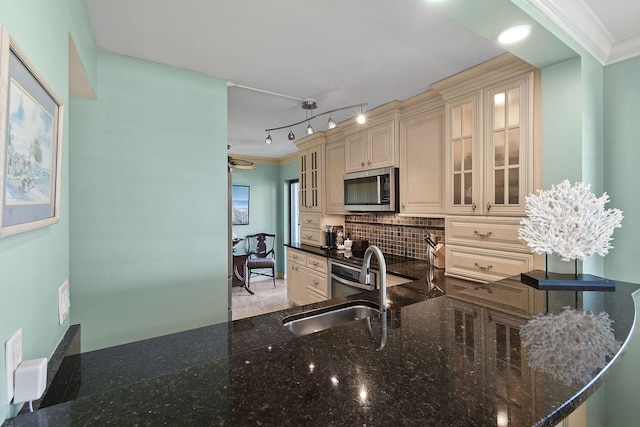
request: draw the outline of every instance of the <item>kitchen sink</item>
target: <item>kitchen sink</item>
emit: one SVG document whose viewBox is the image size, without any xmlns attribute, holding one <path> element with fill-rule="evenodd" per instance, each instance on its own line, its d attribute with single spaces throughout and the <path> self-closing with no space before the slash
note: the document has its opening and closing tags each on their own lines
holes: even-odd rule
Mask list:
<svg viewBox="0 0 640 427">
<path fill-rule="evenodd" d="M 345 303 L 326 307 L 288 316 L 283 319 L 283 325 L 297 336 L 302 336 L 339 326 L 362 319 L 379 316 L 378 304 L 363 300 L 356 300 Z"/>
</svg>

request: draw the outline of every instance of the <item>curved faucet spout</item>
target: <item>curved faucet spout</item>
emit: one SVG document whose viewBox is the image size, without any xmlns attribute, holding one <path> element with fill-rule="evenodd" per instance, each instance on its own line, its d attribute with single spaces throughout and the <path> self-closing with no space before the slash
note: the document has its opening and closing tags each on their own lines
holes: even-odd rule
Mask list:
<svg viewBox="0 0 640 427">
<path fill-rule="evenodd" d="M 384 256 L 381 251 L 377 246 L 369 246 L 364 253 L 364 258 L 362 268 L 360 274 L 360 282 L 364 284 L 370 284 L 370 264 L 372 255 L 375 255 L 378 263 L 380 289 L 379 290 L 380 294 L 379 309 L 381 316 L 386 316 L 386 262 Z"/>
</svg>

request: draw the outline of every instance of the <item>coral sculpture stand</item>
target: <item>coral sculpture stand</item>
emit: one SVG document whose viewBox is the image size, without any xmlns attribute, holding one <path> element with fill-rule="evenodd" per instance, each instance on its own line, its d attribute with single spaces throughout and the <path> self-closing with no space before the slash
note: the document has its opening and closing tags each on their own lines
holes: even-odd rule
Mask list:
<svg viewBox="0 0 640 427">
<path fill-rule="evenodd" d="M 613 281 L 589 274 L 578 274 L 577 260 L 575 260 L 575 273 L 558 273 L 548 272 L 548 267 L 546 271 L 540 270 L 536 270 L 526 273 L 521 273 L 521 282 L 540 290 L 577 291 L 615 291 L 615 281 Z M 548 266 L 548 259 L 545 255 L 545 264 Z"/>
</svg>

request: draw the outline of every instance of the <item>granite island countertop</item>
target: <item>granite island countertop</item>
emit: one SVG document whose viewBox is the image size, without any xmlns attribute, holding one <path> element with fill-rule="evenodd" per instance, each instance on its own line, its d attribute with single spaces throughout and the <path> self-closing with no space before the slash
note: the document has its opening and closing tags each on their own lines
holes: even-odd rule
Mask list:
<svg viewBox="0 0 640 427">
<path fill-rule="evenodd" d="M 318 303 L 77 355 L 65 377 L 44 398 L 52 405 L 7 421 L 6 426 L 58 425 L 279 425 L 378 425 L 489 426 L 508 419 L 512 425 L 555 425 L 582 403 L 607 378 L 609 366 L 592 373 L 588 379 L 566 385 L 550 372 L 528 369 L 526 350 L 521 347 L 517 329 L 529 319 L 448 296 L 437 296 L 426 277 L 389 289 L 389 324 L 387 344 L 381 351 L 366 330 L 365 319 L 298 338 L 282 326 L 282 319 L 291 314 L 337 302 Z M 575 300 L 582 309 L 609 313 L 616 339 L 625 343 L 632 329 L 636 309 L 631 296 L 640 286 L 618 282 L 615 292 L 548 292 L 551 310 Z M 377 290 L 347 298 L 377 301 Z M 526 286 L 513 279 L 504 279 L 512 286 Z M 441 278 L 445 290 L 447 278 Z"/>
</svg>

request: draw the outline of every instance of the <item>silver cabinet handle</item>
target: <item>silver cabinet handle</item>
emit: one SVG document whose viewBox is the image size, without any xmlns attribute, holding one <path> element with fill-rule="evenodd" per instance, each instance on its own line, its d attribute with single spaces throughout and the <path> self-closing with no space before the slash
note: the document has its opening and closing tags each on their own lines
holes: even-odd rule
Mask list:
<svg viewBox="0 0 640 427">
<path fill-rule="evenodd" d="M 402 211 L 405 211 L 405 205 L 404 202 L 401 206 Z"/>
<path fill-rule="evenodd" d="M 478 231 L 474 231 L 474 234 L 479 237 L 483 239 L 486 239 L 490 237 L 492 233 L 490 231 L 485 234 L 479 233 Z"/>
<path fill-rule="evenodd" d="M 480 266 L 477 262 L 473 265 L 479 269 L 483 271 L 487 271 L 492 269 L 492 265 L 484 266 Z"/>
<path fill-rule="evenodd" d="M 371 165 L 371 161 L 369 159 L 367 162 L 367 165 Z"/>
<path fill-rule="evenodd" d="M 471 209 L 472 207 L 472 211 L 475 211 L 477 207 L 478 206 L 474 203 L 476 202 L 472 202 Z"/>
<path fill-rule="evenodd" d="M 491 203 L 489 202 L 488 201 L 486 207 L 487 211 L 490 211 L 492 207 Z"/>
<path fill-rule="evenodd" d="M 361 163 L 361 167 L 364 167 L 365 164 L 363 160 Z"/>
</svg>

